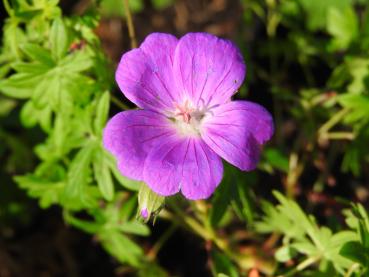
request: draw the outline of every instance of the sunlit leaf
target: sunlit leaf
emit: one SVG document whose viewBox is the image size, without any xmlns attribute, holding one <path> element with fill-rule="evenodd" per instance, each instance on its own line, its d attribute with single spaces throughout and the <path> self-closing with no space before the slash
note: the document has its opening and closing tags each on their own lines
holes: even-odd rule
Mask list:
<svg viewBox="0 0 369 277">
<path fill-rule="evenodd" d="M 68 35 L 66 27 L 62 19 L 58 18 L 53 21 L 50 32 L 50 37 L 51 53 L 55 60 L 59 60 L 60 59 L 66 54 L 68 47 Z"/>
<path fill-rule="evenodd" d="M 109 109 L 109 103 L 110 99 L 109 94 L 110 93 L 106 92 L 101 95 L 96 108 L 96 116 L 94 120 L 94 126 L 95 132 L 99 135 L 101 135 L 107 120 Z"/>
<path fill-rule="evenodd" d="M 28 43 L 24 45 L 21 48 L 23 51 L 31 60 L 39 62 L 50 68 L 51 68 L 56 65 L 55 64 L 50 52 L 44 48 L 36 44 Z"/>
<path fill-rule="evenodd" d="M 94 151 L 93 167 L 94 173 L 97 183 L 102 195 L 106 200 L 110 201 L 113 199 L 114 195 L 114 186 L 111 174 L 106 158 L 106 156 L 103 149 L 101 148 L 96 148 L 95 153 Z"/>
</svg>

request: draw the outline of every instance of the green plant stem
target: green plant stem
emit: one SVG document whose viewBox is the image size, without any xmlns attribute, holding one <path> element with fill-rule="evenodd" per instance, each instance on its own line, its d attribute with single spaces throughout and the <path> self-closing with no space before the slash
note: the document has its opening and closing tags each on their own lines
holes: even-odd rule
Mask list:
<svg viewBox="0 0 369 277">
<path fill-rule="evenodd" d="M 298 180 L 304 168 L 304 164 L 300 161 L 299 162 L 299 157 L 297 153 L 293 151 L 290 155 L 289 162 L 289 169 L 286 180 L 286 193 L 289 198 L 293 199 L 294 197 L 295 192 L 294 190 Z"/>
<path fill-rule="evenodd" d="M 301 271 L 315 263 L 321 259 L 321 255 L 317 256 L 310 257 L 302 262 L 298 265 L 296 267 L 297 270 L 300 271 Z"/>
<path fill-rule="evenodd" d="M 197 234 L 206 240 L 211 240 L 212 238 L 212 234 L 209 233 L 207 229 L 202 226 L 198 221 L 190 217 L 186 214 L 179 208 L 175 205 L 170 205 L 170 206 L 174 212 L 179 216 L 176 218 L 173 217 L 174 220 L 177 220 L 178 223 L 180 223 L 179 219 L 182 219 L 185 224 L 186 225 Z"/>
<path fill-rule="evenodd" d="M 3 3 L 6 11 L 9 15 L 10 16 L 12 17 L 13 15 L 13 11 L 10 5 L 8 0 L 3 0 Z"/>
<path fill-rule="evenodd" d="M 126 18 L 130 40 L 131 44 L 131 48 L 137 48 L 137 44 L 134 27 L 133 21 L 129 5 L 129 0 L 123 0 L 123 4 L 124 4 Z"/>
<path fill-rule="evenodd" d="M 359 270 L 360 265 L 358 263 L 354 263 L 348 270 L 345 274 L 344 277 L 350 277 L 354 271 L 355 272 L 358 268 Z"/>
<path fill-rule="evenodd" d="M 150 250 L 147 255 L 150 260 L 154 260 L 162 247 L 175 231 L 178 227 L 179 226 L 175 223 L 173 223 L 164 233 L 154 245 Z"/>
<path fill-rule="evenodd" d="M 314 256 L 310 257 L 303 261 L 295 267 L 295 268 L 288 272 L 288 273 L 277 276 L 277 277 L 281 277 L 296 276 L 296 272 L 297 273 L 303 270 L 317 262 L 321 259 L 321 256 L 319 254 L 318 256 Z"/>
<path fill-rule="evenodd" d="M 210 241 L 212 242 L 241 268 L 244 269 L 250 269 L 257 266 L 259 270 L 268 275 L 273 274 L 274 266 L 271 262 L 265 261 L 257 257 L 251 255 L 241 254 L 236 254 L 233 250 L 229 248 L 229 245 L 227 241 L 221 238 L 217 237 L 216 232 L 208 226 L 204 227 L 196 220 L 190 217 L 174 204 L 170 206 L 176 215 L 170 217 L 170 219 L 192 231 L 202 238 L 206 241 Z"/>
<path fill-rule="evenodd" d="M 321 138 L 325 139 L 329 139 L 333 140 L 335 139 L 340 140 L 344 139 L 348 140 L 352 140 L 355 139 L 355 135 L 351 132 L 330 132 L 332 133 L 327 133 Z"/>
<path fill-rule="evenodd" d="M 123 110 L 128 110 L 131 108 L 129 107 L 113 95 L 110 95 L 111 99 L 111 100 L 115 105 Z"/>
<path fill-rule="evenodd" d="M 337 113 L 329 120 L 319 128 L 318 132 L 319 136 L 320 137 L 325 134 L 333 127 L 338 123 L 340 122 L 343 117 L 347 114 L 349 110 L 347 109 L 343 109 Z"/>
</svg>

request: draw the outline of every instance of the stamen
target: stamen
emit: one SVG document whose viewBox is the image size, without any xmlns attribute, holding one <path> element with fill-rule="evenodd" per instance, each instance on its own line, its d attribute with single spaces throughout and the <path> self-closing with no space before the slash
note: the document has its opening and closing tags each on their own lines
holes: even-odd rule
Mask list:
<svg viewBox="0 0 369 277">
<path fill-rule="evenodd" d="M 187 136 L 200 136 L 201 131 L 201 127 L 203 119 L 209 112 L 206 106 L 204 105 L 193 106 L 190 101 L 187 100 L 181 103 L 183 104 L 174 103 L 175 110 L 170 117 L 173 121 L 180 134 Z"/>
<path fill-rule="evenodd" d="M 183 121 L 187 123 L 189 123 L 191 120 L 191 113 L 195 111 L 195 109 L 189 107 L 189 103 L 188 100 L 186 100 L 184 106 L 181 106 L 177 104 L 175 104 L 175 106 L 178 111 L 175 112 L 175 116 L 182 116 Z"/>
</svg>

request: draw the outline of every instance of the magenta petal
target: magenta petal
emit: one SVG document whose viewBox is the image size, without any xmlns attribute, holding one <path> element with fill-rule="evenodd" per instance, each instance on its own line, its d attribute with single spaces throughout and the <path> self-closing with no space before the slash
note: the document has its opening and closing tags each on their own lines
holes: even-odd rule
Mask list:
<svg viewBox="0 0 369 277">
<path fill-rule="evenodd" d="M 220 182 L 223 174 L 223 166 L 220 158 L 199 138 L 181 138 L 177 136 L 167 137 L 161 141 L 162 145 L 151 152 L 146 160 L 144 171 L 144 180 L 153 191 L 161 195 L 167 196 L 175 194 L 181 190 L 185 197 L 192 200 L 208 198 L 213 192 Z"/>
<path fill-rule="evenodd" d="M 174 129 L 166 118 L 158 113 L 144 110 L 133 110 L 119 113 L 109 120 L 104 130 L 103 137 L 103 143 L 105 148 L 115 156 L 118 162 L 118 167 L 122 174 L 130 178 L 138 180 L 142 180 L 142 174 L 144 166 L 144 163 L 148 153 L 161 138 L 174 134 Z"/>
<path fill-rule="evenodd" d="M 212 109 L 212 115 L 207 116 L 204 120 L 202 132 L 202 136 L 207 145 L 219 155 L 227 161 L 243 170 L 251 170 L 255 168 L 259 160 L 260 146 L 271 138 L 274 130 L 272 118 L 268 111 L 258 104 L 246 101 L 233 101 Z"/>
<path fill-rule="evenodd" d="M 178 96 L 173 76 L 173 65 L 174 53 L 178 40 L 173 35 L 158 33 L 153 33 L 146 38 L 139 48 L 131 50 L 123 55 L 116 71 L 116 80 L 120 88 L 126 97 L 138 106 L 142 108 L 163 112 L 173 110 L 175 101 L 177 102 Z"/>
<path fill-rule="evenodd" d="M 179 87 L 195 105 L 206 105 L 211 106 L 224 103 L 235 93 L 240 86 L 244 78 L 246 69 L 241 53 L 238 49 L 231 41 L 220 39 L 215 36 L 204 33 L 189 33 L 181 38 L 176 48 L 174 60 L 174 73 Z"/>
</svg>

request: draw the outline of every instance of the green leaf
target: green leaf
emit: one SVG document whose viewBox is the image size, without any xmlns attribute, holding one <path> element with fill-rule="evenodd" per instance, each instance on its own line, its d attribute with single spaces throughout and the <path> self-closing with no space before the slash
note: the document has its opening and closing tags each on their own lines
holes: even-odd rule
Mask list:
<svg viewBox="0 0 369 277">
<path fill-rule="evenodd" d="M 155 9 L 164 9 L 173 4 L 173 0 L 152 0 L 152 3 Z"/>
<path fill-rule="evenodd" d="M 304 238 L 305 232 L 304 228 L 298 224 L 294 224 L 294 222 L 290 220 L 290 217 L 282 211 L 279 207 L 272 204 L 266 201 L 261 202 L 262 209 L 265 215 L 262 221 L 255 223 L 255 227 L 258 232 L 264 233 L 268 233 L 275 232 L 284 234 L 288 238 L 295 238 L 300 240 Z"/>
<path fill-rule="evenodd" d="M 139 277 L 168 277 L 169 275 L 166 271 L 159 266 L 156 262 L 142 262 L 139 268 L 136 276 Z"/>
<path fill-rule="evenodd" d="M 351 0 L 323 0 L 325 1 L 317 0 L 298 0 L 303 9 L 306 13 L 309 19 L 305 20 L 307 25 L 310 30 L 315 31 L 319 29 L 323 29 L 326 25 L 327 17 L 329 9 L 333 8 L 340 9 L 344 9 L 350 6 Z"/>
<path fill-rule="evenodd" d="M 210 211 L 210 221 L 212 226 L 215 227 L 219 226 L 219 225 L 227 210 L 231 202 L 233 185 L 232 184 L 232 176 L 225 171 L 225 173 L 223 179 L 221 183 L 215 192 L 214 196 L 212 200 L 212 207 Z"/>
<path fill-rule="evenodd" d="M 11 99 L 0 97 L 0 117 L 4 117 L 8 115 L 17 105 L 17 101 Z"/>
<path fill-rule="evenodd" d="M 119 218 L 120 222 L 126 222 L 132 218 L 132 216 L 136 215 L 137 213 L 137 197 L 136 199 L 137 194 L 133 194 L 134 197 L 128 198 L 130 199 L 125 200 L 124 204 L 119 210 Z"/>
<path fill-rule="evenodd" d="M 55 60 L 59 60 L 66 54 L 68 47 L 68 36 L 66 28 L 64 23 L 62 19 L 58 18 L 53 21 L 50 32 L 50 37 L 51 53 Z"/>
<path fill-rule="evenodd" d="M 232 203 L 233 207 L 240 217 L 246 221 L 249 225 L 252 225 L 254 221 L 254 208 L 252 200 L 252 193 L 249 184 L 240 182 L 242 183 L 240 183 L 234 185 L 237 192 L 236 193 L 233 198 Z M 249 177 L 252 174 L 248 174 Z"/>
<path fill-rule="evenodd" d="M 34 106 L 32 101 L 27 101 L 25 105 L 22 108 L 20 115 L 21 121 L 24 126 L 29 128 L 35 126 L 37 123 L 39 119 L 39 118 L 37 114 L 38 111 Z"/>
<path fill-rule="evenodd" d="M 314 223 L 311 218 L 306 215 L 302 210 L 297 203 L 292 200 L 288 199 L 280 193 L 275 190 L 273 193 L 280 203 L 282 205 L 278 206 L 281 213 L 286 215 L 292 222 L 298 222 L 303 233 L 307 234 L 318 248 L 322 248 L 324 243 L 320 238 L 318 227 Z"/>
<path fill-rule="evenodd" d="M 345 85 L 350 79 L 350 74 L 348 68 L 348 66 L 344 63 L 343 63 L 338 66 L 335 67 L 332 73 L 329 78 L 328 83 L 327 81 L 327 86 L 333 89 L 339 89 Z"/>
<path fill-rule="evenodd" d="M 71 95 L 71 91 L 68 89 L 68 85 L 69 79 L 64 77 L 63 73 L 58 70 L 54 70 L 48 73 L 42 80 L 34 89 L 34 93 L 32 99 L 38 108 L 42 108 L 48 106 L 54 111 L 67 116 L 71 114 L 73 107 L 73 99 Z"/>
<path fill-rule="evenodd" d="M 33 10 L 21 11 L 16 11 L 15 14 L 16 17 L 25 21 L 29 21 L 33 19 L 35 17 L 42 14 L 43 12 L 43 10 L 41 9 L 31 9 Z"/>
<path fill-rule="evenodd" d="M 87 221 L 79 219 L 78 218 L 73 216 L 70 212 L 66 210 L 63 214 L 64 218 L 67 223 L 71 224 L 76 227 L 82 230 L 87 233 L 94 234 L 96 234 L 101 228 L 102 227 L 98 224 L 94 222 Z"/>
<path fill-rule="evenodd" d="M 59 158 L 63 156 L 66 152 L 68 152 L 66 147 L 67 145 L 68 137 L 70 129 L 69 120 L 69 118 L 64 116 L 61 114 L 57 114 L 56 119 L 55 117 L 53 129 L 49 139 L 54 152 L 53 151 L 53 156 Z"/>
<path fill-rule="evenodd" d="M 350 241 L 345 243 L 342 247 L 339 252 L 339 254 L 355 262 L 359 263 L 364 266 L 369 265 L 369 249 L 364 248 L 364 247 L 360 242 L 356 241 Z"/>
<path fill-rule="evenodd" d="M 5 25 L 4 26 L 4 34 L 3 38 L 4 48 L 4 52 L 6 51 L 17 60 L 19 60 L 21 56 L 20 47 L 21 44 L 25 42 L 26 38 L 24 31 L 20 28 L 16 22 L 12 21 L 6 21 Z"/>
<path fill-rule="evenodd" d="M 113 199 L 114 195 L 114 185 L 112 179 L 110 170 L 107 161 L 106 163 L 106 158 L 105 151 L 102 147 L 98 147 L 95 152 L 94 155 L 93 164 L 94 174 L 100 191 L 102 195 L 107 201 L 111 201 Z"/>
<path fill-rule="evenodd" d="M 276 251 L 275 253 L 275 257 L 277 261 L 282 262 L 286 262 L 294 258 L 298 253 L 291 245 L 285 245 L 287 246 L 283 246 Z"/>
<path fill-rule="evenodd" d="M 350 109 L 350 113 L 345 117 L 345 122 L 350 123 L 356 122 L 362 120 L 369 119 L 369 97 L 363 95 L 353 94 L 344 94 L 338 98 L 338 102 L 344 107 Z"/>
<path fill-rule="evenodd" d="M 103 128 L 104 128 L 106 123 L 109 111 L 109 105 L 110 101 L 109 92 L 104 92 L 101 96 L 97 104 L 96 112 L 96 116 L 94 120 L 94 129 L 96 134 L 100 136 L 101 136 Z"/>
<path fill-rule="evenodd" d="M 70 54 L 69 54 L 60 61 L 59 64 L 60 69 L 64 72 L 73 73 L 77 73 L 82 72 L 90 68 L 94 63 L 94 62 L 90 54 L 87 50 L 83 49 L 83 50 L 76 51 Z"/>
<path fill-rule="evenodd" d="M 134 191 L 138 191 L 141 185 L 141 183 L 142 182 L 131 179 L 130 179 L 122 175 L 115 165 L 114 165 L 110 167 L 112 171 L 113 175 L 122 186 L 127 189 Z"/>
<path fill-rule="evenodd" d="M 330 46 L 334 50 L 341 50 L 345 49 L 350 45 L 352 41 L 356 39 L 359 33 L 358 20 L 357 16 L 353 9 L 350 7 L 343 9 L 333 7 L 329 9 L 327 23 L 327 30 L 334 38 Z"/>
<path fill-rule="evenodd" d="M 303 253 L 305 255 L 309 256 L 313 256 L 317 255 L 317 251 L 318 252 L 314 244 L 313 245 L 310 241 L 306 240 L 306 241 L 292 243 L 290 246 L 295 250 L 297 249 L 299 253 Z"/>
<path fill-rule="evenodd" d="M 101 2 L 100 9 L 100 13 L 105 16 L 109 17 L 114 16 L 120 16 L 124 17 L 125 15 L 125 10 L 124 6 L 123 1 L 117 0 L 105 0 Z M 132 12 L 137 12 L 141 11 L 144 7 L 144 5 L 143 0 L 136 0 L 134 1 L 129 1 L 129 6 Z"/>
<path fill-rule="evenodd" d="M 287 157 L 282 154 L 279 150 L 273 148 L 269 148 L 264 151 L 264 154 L 267 160 L 270 164 L 272 166 L 284 172 L 288 172 L 289 168 L 289 162 Z"/>
<path fill-rule="evenodd" d="M 68 115 L 70 114 L 73 107 L 73 99 L 72 99 L 68 90 L 65 90 L 65 82 L 61 72 L 57 71 L 47 82 L 48 83 L 47 92 L 49 103 L 48 103 L 52 108 L 53 110 L 63 114 Z"/>
<path fill-rule="evenodd" d="M 360 238 L 361 241 L 364 247 L 369 249 L 369 216 L 367 212 L 364 208 L 360 203 L 355 204 L 357 205 L 353 205 L 353 211 L 358 220 L 358 224 L 357 228 L 359 232 Z"/>
<path fill-rule="evenodd" d="M 28 194 L 32 197 L 39 199 L 40 206 L 43 208 L 47 208 L 54 204 L 59 203 L 61 194 L 64 188 L 65 184 L 64 182 L 52 182 L 36 176 L 29 174 L 31 175 L 18 176 L 13 179 L 18 183 L 20 188 L 26 189 Z"/>
<path fill-rule="evenodd" d="M 125 222 L 120 224 L 119 226 L 119 230 L 125 233 L 143 236 L 146 236 L 150 234 L 150 230 L 147 225 L 137 221 L 128 221 L 130 222 Z"/>
<path fill-rule="evenodd" d="M 95 148 L 95 144 L 92 142 L 90 142 L 78 152 L 72 162 L 69 168 L 68 175 L 68 179 L 63 196 L 65 205 L 77 208 L 81 206 L 92 207 L 94 206 L 94 202 L 91 198 L 91 195 L 86 194 L 86 187 L 89 181 L 91 172 L 90 168 L 90 164 L 92 159 Z"/>
<path fill-rule="evenodd" d="M 355 176 L 359 176 L 361 167 L 360 162 L 360 156 L 359 149 L 355 147 L 349 147 L 346 151 L 344 158 L 342 162 L 342 169 L 344 172 L 351 171 Z"/>
<path fill-rule="evenodd" d="M 349 71 L 352 78 L 352 80 L 347 89 L 349 91 L 348 92 L 357 94 L 366 92 L 367 90 L 366 82 L 369 75 L 369 59 L 356 56 L 355 58 L 348 58 L 344 61 L 347 66 Z"/>
<path fill-rule="evenodd" d="M 251 190 L 252 185 L 257 180 L 255 179 L 256 175 L 252 172 L 248 173 L 242 172 L 238 169 L 232 166 L 227 165 L 226 170 L 232 176 L 229 184 L 228 185 L 232 186 L 232 198 L 231 203 L 233 208 L 236 213 L 240 218 L 240 219 L 245 220 L 248 224 L 252 225 L 254 220 L 254 211 L 253 196 Z"/>
<path fill-rule="evenodd" d="M 99 239 L 100 239 L 103 246 L 107 251 L 121 262 L 124 263 L 126 262 L 134 266 L 139 266 L 140 262 L 143 257 L 143 252 L 141 248 L 135 243 L 127 237 L 121 233 L 116 231 L 108 230 L 110 231 L 105 231 L 98 234 Z"/>
<path fill-rule="evenodd" d="M 22 108 L 20 114 L 20 118 L 23 125 L 24 126 L 28 128 L 34 127 L 36 124 L 40 124 L 42 128 L 45 132 L 49 132 L 51 127 L 52 116 L 52 112 L 49 106 L 47 106 L 40 108 L 36 107 L 33 101 L 31 100 L 25 103 Z"/>
<path fill-rule="evenodd" d="M 36 86 L 39 84 L 43 77 L 40 75 L 20 73 L 13 75 L 7 79 L 3 80 L 0 80 L 0 91 L 6 96 L 19 99 L 23 99 L 30 98 L 32 95 Z"/>
<path fill-rule="evenodd" d="M 24 73 L 32 75 L 41 75 L 46 73 L 50 68 L 50 67 L 38 62 L 16 62 L 11 65 L 13 69 L 20 73 Z"/>
<path fill-rule="evenodd" d="M 24 45 L 21 48 L 23 51 L 31 60 L 39 62 L 50 68 L 54 67 L 55 63 L 49 51 L 36 44 L 28 43 Z"/>
<path fill-rule="evenodd" d="M 281 261 L 287 260 L 297 255 L 293 251 L 306 255 L 308 259 L 314 259 L 318 258 L 321 265 L 329 261 L 336 271 L 341 273 L 350 268 L 352 262 L 340 255 L 339 252 L 341 245 L 358 237 L 353 231 L 342 231 L 335 234 L 328 228 L 323 226 L 319 227 L 316 223 L 314 217 L 305 214 L 295 201 L 288 199 L 277 191 L 272 192 L 281 203 L 275 207 L 271 203 L 263 204 L 263 210 L 268 216 L 264 217 L 263 224 L 256 223 L 257 230 L 281 233 L 285 236 L 283 240 L 289 243 L 285 248 L 281 248 L 276 254 L 276 258 Z M 291 247 L 294 249 L 287 249 Z"/>
<path fill-rule="evenodd" d="M 225 255 L 215 250 L 211 251 L 211 255 L 214 265 L 214 269 L 217 274 L 223 274 L 227 276 L 234 277 L 238 277 L 239 275 L 235 266 L 229 258 Z"/>
</svg>

